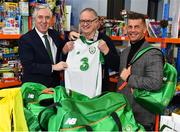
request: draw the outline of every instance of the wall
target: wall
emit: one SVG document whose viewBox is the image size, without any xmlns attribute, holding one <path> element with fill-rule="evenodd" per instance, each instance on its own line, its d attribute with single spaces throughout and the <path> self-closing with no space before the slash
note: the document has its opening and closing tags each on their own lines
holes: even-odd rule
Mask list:
<svg viewBox="0 0 180 132">
<path fill-rule="evenodd" d="M 162 20 L 163 16 L 163 8 L 164 2 L 165 1 L 162 0 L 158 1 L 158 9 L 157 16 L 157 20 Z"/>
<path fill-rule="evenodd" d="M 131 4 L 131 0 L 125 0 L 125 9 L 129 11 L 130 11 Z"/>
<path fill-rule="evenodd" d="M 138 12 L 138 13 L 147 14 L 148 0 L 125 0 L 125 9 L 129 11 Z"/>
<path fill-rule="evenodd" d="M 172 25 L 171 34 L 173 38 L 178 38 L 178 33 L 179 29 L 178 31 L 180 24 L 179 26 L 180 16 L 180 0 L 171 0 L 170 2 L 169 17 L 173 18 L 172 19 Z"/>
<path fill-rule="evenodd" d="M 81 10 L 87 7 L 90 7 L 96 10 L 99 16 L 107 16 L 107 0 L 66 0 L 66 4 L 68 4 L 72 6 L 72 12 L 71 17 L 72 15 L 71 25 L 73 25 L 77 26 L 79 22 L 79 15 Z"/>
<path fill-rule="evenodd" d="M 131 9 L 130 7 L 131 11 L 132 11 L 139 12 L 137 13 L 147 14 L 147 12 L 148 0 L 131 0 Z"/>
</svg>

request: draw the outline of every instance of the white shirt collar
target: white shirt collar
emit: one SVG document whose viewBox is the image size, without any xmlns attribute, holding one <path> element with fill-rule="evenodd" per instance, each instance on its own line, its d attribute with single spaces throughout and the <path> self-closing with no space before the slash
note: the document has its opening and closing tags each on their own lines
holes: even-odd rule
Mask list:
<svg viewBox="0 0 180 132">
<path fill-rule="evenodd" d="M 44 35 L 45 35 L 49 36 L 47 31 L 46 34 L 44 34 L 38 31 L 38 30 L 35 26 L 35 29 L 38 34 L 42 39 Z"/>
</svg>

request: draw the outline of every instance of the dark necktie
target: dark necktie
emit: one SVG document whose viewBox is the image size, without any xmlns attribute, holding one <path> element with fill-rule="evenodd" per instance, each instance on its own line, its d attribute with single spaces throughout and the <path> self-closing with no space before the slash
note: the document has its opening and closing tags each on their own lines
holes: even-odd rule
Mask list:
<svg viewBox="0 0 180 132">
<path fill-rule="evenodd" d="M 52 51 L 51 53 L 50 43 L 47 37 L 47 35 L 42 36 L 44 37 L 45 41 L 46 49 L 52 62 L 53 62 Z"/>
</svg>

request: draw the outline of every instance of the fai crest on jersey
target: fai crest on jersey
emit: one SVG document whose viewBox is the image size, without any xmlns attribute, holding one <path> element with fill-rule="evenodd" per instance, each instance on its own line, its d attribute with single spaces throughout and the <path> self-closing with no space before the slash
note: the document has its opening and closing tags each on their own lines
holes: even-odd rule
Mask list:
<svg viewBox="0 0 180 132">
<path fill-rule="evenodd" d="M 96 47 L 92 46 L 90 47 L 89 48 L 89 52 L 90 54 L 94 54 L 96 51 Z"/>
<path fill-rule="evenodd" d="M 80 51 L 76 52 L 77 55 L 81 54 L 80 53 Z"/>
</svg>

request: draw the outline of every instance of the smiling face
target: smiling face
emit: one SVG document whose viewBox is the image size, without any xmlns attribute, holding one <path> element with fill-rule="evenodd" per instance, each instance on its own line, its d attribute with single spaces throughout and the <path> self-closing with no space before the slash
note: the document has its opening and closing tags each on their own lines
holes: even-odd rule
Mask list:
<svg viewBox="0 0 180 132">
<path fill-rule="evenodd" d="M 80 29 L 83 35 L 87 36 L 91 36 L 94 35 L 98 27 L 98 17 L 95 15 L 93 11 L 85 10 L 87 11 L 83 11 L 80 15 Z"/>
<path fill-rule="evenodd" d="M 50 10 L 47 8 L 41 8 L 43 9 L 39 9 L 36 13 L 35 20 L 35 26 L 38 30 L 40 32 L 44 34 L 46 33 L 50 25 L 51 15 Z"/>
<path fill-rule="evenodd" d="M 128 31 L 128 36 L 132 44 L 135 43 L 143 38 L 144 38 L 146 32 L 146 28 L 145 24 L 142 19 L 129 19 L 128 22 L 127 33 Z"/>
</svg>

